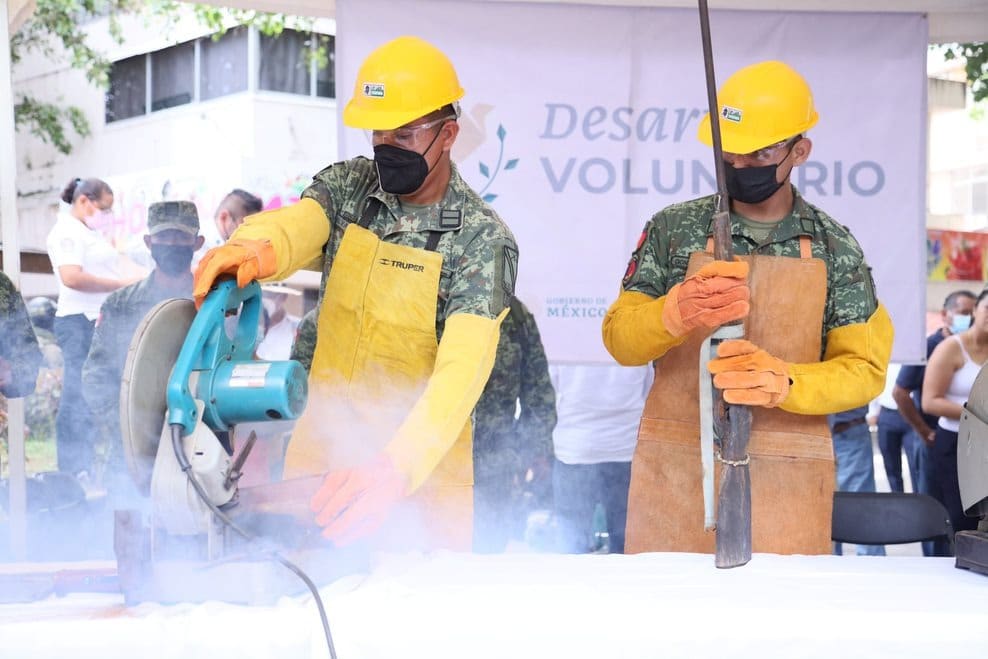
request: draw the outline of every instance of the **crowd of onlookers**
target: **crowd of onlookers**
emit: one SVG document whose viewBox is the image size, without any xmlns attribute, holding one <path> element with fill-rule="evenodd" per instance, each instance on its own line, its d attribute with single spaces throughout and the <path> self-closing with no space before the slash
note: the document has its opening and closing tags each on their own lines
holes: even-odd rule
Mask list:
<svg viewBox="0 0 988 659">
<path fill-rule="evenodd" d="M 977 519 L 965 515 L 959 492 L 957 443 L 960 417 L 976 376 L 988 358 L 988 290 L 977 293 L 959 289 L 946 297 L 941 312 L 941 326 L 927 336 L 926 365 L 889 365 L 886 390 L 870 406 L 831 418 L 838 469 L 838 489 L 853 491 L 875 491 L 869 426 L 875 428 L 885 473 L 891 492 L 903 492 L 906 488 L 902 465 L 905 456 L 912 491 L 931 495 L 946 507 L 954 532 L 977 528 Z M 950 555 L 949 541 L 939 540 L 922 543 L 924 555 Z M 881 547 L 859 547 L 859 553 L 884 553 Z"/>
</svg>

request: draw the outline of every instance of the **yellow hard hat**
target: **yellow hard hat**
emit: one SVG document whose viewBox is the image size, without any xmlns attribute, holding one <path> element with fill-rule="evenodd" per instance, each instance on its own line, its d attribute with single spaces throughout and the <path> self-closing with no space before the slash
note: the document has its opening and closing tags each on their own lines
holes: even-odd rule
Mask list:
<svg viewBox="0 0 988 659">
<path fill-rule="evenodd" d="M 417 37 L 403 36 L 379 46 L 365 59 L 358 72 L 352 96 L 344 109 L 343 120 L 347 126 L 371 130 L 390 130 L 406 124 L 460 99 L 464 93 L 452 64 L 445 54 L 431 44 Z"/>
<path fill-rule="evenodd" d="M 818 115 L 815 109 L 811 90 L 803 77 L 788 65 L 778 61 L 765 61 L 742 68 L 727 79 L 718 91 L 717 97 L 723 152 L 746 154 L 787 139 L 805 131 L 817 123 Z M 701 120 L 698 130 L 698 139 L 705 144 L 713 145 L 709 113 Z"/>
</svg>

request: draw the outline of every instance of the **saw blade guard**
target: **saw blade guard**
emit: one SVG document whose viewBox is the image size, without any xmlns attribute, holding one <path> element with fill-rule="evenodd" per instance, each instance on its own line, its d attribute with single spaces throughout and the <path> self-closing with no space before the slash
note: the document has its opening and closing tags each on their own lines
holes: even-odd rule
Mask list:
<svg viewBox="0 0 988 659">
<path fill-rule="evenodd" d="M 973 517 L 988 517 L 988 368 L 982 368 L 973 383 L 960 418 L 957 445 L 957 469 L 959 492 L 962 506 L 966 514 Z"/>
<path fill-rule="evenodd" d="M 262 307 L 261 289 L 256 281 L 238 289 L 234 279 L 221 280 L 207 296 L 193 320 L 167 384 L 168 425 L 182 425 L 183 435 L 191 434 L 200 420 L 215 431 L 225 431 L 237 423 L 298 418 L 304 409 L 307 396 L 307 374 L 297 361 L 267 362 L 254 359 Z M 227 332 L 226 319 L 239 312 L 232 338 Z M 196 400 L 202 401 L 201 420 Z"/>
</svg>

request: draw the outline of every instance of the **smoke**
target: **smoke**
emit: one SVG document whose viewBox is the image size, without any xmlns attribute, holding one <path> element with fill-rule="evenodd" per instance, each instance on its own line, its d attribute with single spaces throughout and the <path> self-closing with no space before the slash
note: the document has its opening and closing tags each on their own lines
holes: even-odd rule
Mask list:
<svg viewBox="0 0 988 659">
<path fill-rule="evenodd" d="M 367 365 L 357 384 L 346 382 L 341 374 L 316 363 L 319 375 L 311 378 L 307 408 L 295 427 L 287 447 L 284 476 L 285 480 L 359 466 L 369 462 L 383 450 L 393 438 L 424 389 L 424 382 L 396 376 L 393 370 L 380 365 Z M 443 488 L 445 497 L 437 492 L 434 484 L 428 482 L 420 490 L 397 505 L 390 513 L 384 525 L 365 542 L 370 551 L 397 551 L 411 549 L 426 549 L 442 542 L 451 533 L 437 521 L 436 507 L 448 499 L 459 502 L 469 495 L 469 482 L 458 488 Z"/>
</svg>

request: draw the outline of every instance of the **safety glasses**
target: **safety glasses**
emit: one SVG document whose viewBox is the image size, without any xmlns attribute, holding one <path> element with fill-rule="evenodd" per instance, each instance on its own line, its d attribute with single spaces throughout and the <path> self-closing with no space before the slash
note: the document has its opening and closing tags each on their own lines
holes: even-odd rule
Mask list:
<svg viewBox="0 0 988 659">
<path fill-rule="evenodd" d="M 456 116 L 450 115 L 426 123 L 414 125 L 408 125 L 389 130 L 378 130 L 370 131 L 370 136 L 372 144 L 390 143 L 405 148 L 410 148 L 415 145 L 419 134 L 426 130 L 451 120 L 455 120 Z"/>
<path fill-rule="evenodd" d="M 747 154 L 739 154 L 724 152 L 723 154 L 726 158 L 731 160 L 743 158 L 756 161 L 761 164 L 765 164 L 772 163 L 780 150 L 788 145 L 793 145 L 802 138 L 801 134 L 794 137 L 784 140 L 762 148 Z"/>
</svg>

